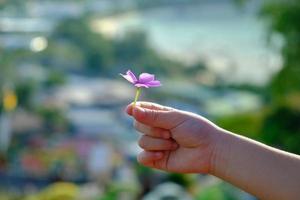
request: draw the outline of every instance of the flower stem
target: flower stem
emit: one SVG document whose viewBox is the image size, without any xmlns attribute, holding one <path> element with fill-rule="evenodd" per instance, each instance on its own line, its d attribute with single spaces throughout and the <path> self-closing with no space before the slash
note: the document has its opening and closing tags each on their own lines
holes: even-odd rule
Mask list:
<svg viewBox="0 0 300 200">
<path fill-rule="evenodd" d="M 141 88 L 139 88 L 141 87 L 137 88 L 135 98 L 133 104 L 133 106 L 135 106 L 138 99 L 141 93 Z"/>
</svg>

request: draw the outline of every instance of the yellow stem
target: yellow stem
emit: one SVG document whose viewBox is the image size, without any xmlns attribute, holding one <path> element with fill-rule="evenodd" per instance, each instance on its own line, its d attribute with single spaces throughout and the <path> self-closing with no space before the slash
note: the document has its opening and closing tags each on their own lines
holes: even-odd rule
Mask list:
<svg viewBox="0 0 300 200">
<path fill-rule="evenodd" d="M 137 101 L 139 97 L 141 92 L 141 88 L 139 86 L 136 91 L 135 100 L 134 98 L 133 106 L 135 106 Z"/>
</svg>

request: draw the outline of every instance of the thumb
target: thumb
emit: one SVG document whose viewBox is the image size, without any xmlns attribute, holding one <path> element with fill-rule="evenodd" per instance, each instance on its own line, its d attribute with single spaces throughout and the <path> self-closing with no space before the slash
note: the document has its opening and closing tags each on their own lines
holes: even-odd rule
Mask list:
<svg viewBox="0 0 300 200">
<path fill-rule="evenodd" d="M 132 116 L 139 122 L 149 126 L 161 128 L 166 129 L 171 129 L 177 126 L 182 123 L 185 119 L 184 115 L 182 114 L 178 111 L 174 109 L 170 110 L 160 110 L 145 108 L 137 105 L 133 107 L 133 109 Z"/>
</svg>

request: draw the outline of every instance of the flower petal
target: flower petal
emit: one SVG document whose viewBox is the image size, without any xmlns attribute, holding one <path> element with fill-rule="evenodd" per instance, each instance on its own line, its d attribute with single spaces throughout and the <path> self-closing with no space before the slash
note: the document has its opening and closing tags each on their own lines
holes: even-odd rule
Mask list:
<svg viewBox="0 0 300 200">
<path fill-rule="evenodd" d="M 148 88 L 150 87 L 146 84 L 141 83 L 137 83 L 133 85 L 137 87 L 139 87 L 137 88 L 142 87 Z"/>
<path fill-rule="evenodd" d="M 127 75 L 131 77 L 134 82 L 137 82 L 138 81 L 136 77 L 133 72 L 130 71 L 132 70 L 128 70 L 126 73 Z"/>
<path fill-rule="evenodd" d="M 132 83 L 133 83 L 133 84 L 137 82 L 137 79 L 135 75 L 134 76 L 134 72 L 133 74 L 129 69 L 126 73 L 126 75 L 122 74 L 119 74 L 122 76 L 127 80 Z"/>
<path fill-rule="evenodd" d="M 154 81 L 151 81 L 145 84 L 149 87 L 158 87 L 162 85 L 160 82 L 161 81 L 156 80 L 152 80 Z"/>
<path fill-rule="evenodd" d="M 141 83 L 146 83 L 154 80 L 155 76 L 152 74 L 147 73 L 143 73 L 141 74 L 140 74 L 138 82 Z"/>
</svg>

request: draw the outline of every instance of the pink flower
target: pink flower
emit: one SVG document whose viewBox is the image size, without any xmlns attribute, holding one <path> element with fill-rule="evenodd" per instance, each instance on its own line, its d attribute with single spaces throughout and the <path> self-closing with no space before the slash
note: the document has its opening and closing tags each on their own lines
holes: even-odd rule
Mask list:
<svg viewBox="0 0 300 200">
<path fill-rule="evenodd" d="M 157 87 L 161 86 L 161 85 L 160 81 L 156 80 L 155 79 L 155 75 L 147 73 L 144 73 L 140 74 L 138 80 L 136 77 L 133 72 L 132 73 L 129 69 L 124 76 L 124 74 L 119 74 L 122 76 L 136 87 L 140 88 L 141 87 L 149 88 L 152 87 Z"/>
</svg>

